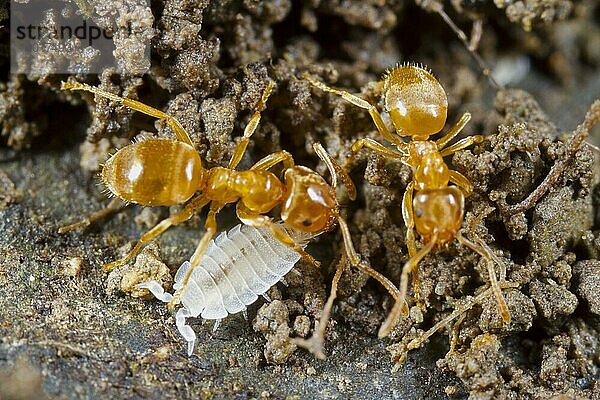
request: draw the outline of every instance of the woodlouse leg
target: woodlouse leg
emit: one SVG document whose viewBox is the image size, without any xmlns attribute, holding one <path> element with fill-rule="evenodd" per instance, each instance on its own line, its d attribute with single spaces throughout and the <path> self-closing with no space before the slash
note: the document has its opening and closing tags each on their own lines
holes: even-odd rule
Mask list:
<svg viewBox="0 0 600 400">
<path fill-rule="evenodd" d="M 261 100 L 257 103 L 256 108 L 250 120 L 246 126 L 242 137 L 236 146 L 227 168 L 235 169 L 241 160 L 245 152 L 249 142 L 249 139 L 256 129 L 260 121 L 261 115 L 261 111 L 265 106 L 274 86 L 273 81 L 269 81 L 262 95 Z"/>
<path fill-rule="evenodd" d="M 192 328 L 186 324 L 186 319 L 192 316 L 186 308 L 180 308 L 177 312 L 175 318 L 176 322 L 176 326 L 178 330 L 183 337 L 186 341 L 188 345 L 188 356 L 191 356 L 195 347 L 196 335 Z"/>
<path fill-rule="evenodd" d="M 173 295 L 167 292 L 165 292 L 163 287 L 156 281 L 152 280 L 152 281 L 145 282 L 135 285 L 133 289 L 146 289 L 157 299 L 165 303 L 169 303 L 173 299 Z"/>
<path fill-rule="evenodd" d="M 459 242 L 463 245 L 471 249 L 481 255 L 485 259 L 491 288 L 495 296 L 500 314 L 504 322 L 508 324 L 511 320 L 509 309 L 500 287 L 493 264 L 495 263 L 505 271 L 506 271 L 506 267 L 502 261 L 496 256 L 491 248 L 484 242 L 478 238 L 476 238 L 476 243 L 465 238 L 459 231 L 456 236 Z"/>
<path fill-rule="evenodd" d="M 270 154 L 263 158 L 253 165 L 250 169 L 255 170 L 268 170 L 273 167 L 279 163 L 283 163 L 284 169 L 288 169 L 294 167 L 295 163 L 293 157 L 289 152 L 283 150 Z"/>
<path fill-rule="evenodd" d="M 458 151 L 466 148 L 474 144 L 483 142 L 484 138 L 482 135 L 474 135 L 462 139 L 455 143 L 447 147 L 440 151 L 440 155 L 443 157 L 450 155 Z"/>
<path fill-rule="evenodd" d="M 308 339 L 294 338 L 294 343 L 299 346 L 304 348 L 320 359 L 325 359 L 324 348 L 324 338 L 330 317 L 333 303 L 337 296 L 337 290 L 338 284 L 343 272 L 346 261 L 343 255 L 342 256 L 337 264 L 336 271 L 331 286 L 330 294 L 320 314 L 318 323 L 313 332 L 312 336 Z"/>
<path fill-rule="evenodd" d="M 377 271 L 373 269 L 359 256 L 355 250 L 347 223 L 342 217 L 338 216 L 338 222 L 344 242 L 345 250 L 347 256 L 352 265 L 373 278 L 383 285 L 393 298 L 397 301 L 400 297 L 400 292 L 391 281 Z"/>
<path fill-rule="evenodd" d="M 212 202 L 205 224 L 205 232 L 197 246 L 195 251 L 190 259 L 190 266 L 182 282 L 181 286 L 174 294 L 172 299 L 166 307 L 171 311 L 180 301 L 181 295 L 185 289 L 194 270 L 199 264 L 203 256 L 207 249 L 211 239 L 213 238 L 217 231 L 216 214 L 222 209 L 223 205 L 222 203 Z"/>
<path fill-rule="evenodd" d="M 467 197 L 471 195 L 473 191 L 473 184 L 463 175 L 457 171 L 453 170 L 449 170 L 449 181 L 457 185 L 463 192 L 465 197 Z"/>
<path fill-rule="evenodd" d="M 201 194 L 191 200 L 182 210 L 158 223 L 158 224 L 141 236 L 139 240 L 131 251 L 123 258 L 105 265 L 103 270 L 109 270 L 122 265 L 130 261 L 134 257 L 144 244 L 154 239 L 166 231 L 170 227 L 181 223 L 191 218 L 195 211 L 205 206 L 210 200 L 207 199 Z"/>
<path fill-rule="evenodd" d="M 178 140 L 193 146 L 190 136 L 177 119 L 157 109 L 135 100 L 121 97 L 114 94 L 86 84 L 77 82 L 62 82 L 61 89 L 74 91 L 79 90 L 91 92 L 97 95 L 120 103 L 124 106 L 134 110 L 167 122 L 169 126 L 175 134 Z"/>
<path fill-rule="evenodd" d="M 354 184 L 352 180 L 344 168 L 341 167 L 336 161 L 324 148 L 319 142 L 313 144 L 313 148 L 318 157 L 324 162 L 328 169 L 331 176 L 332 181 L 332 185 L 334 188 L 337 187 L 337 175 L 341 178 L 350 199 L 355 201 L 356 197 L 356 189 Z"/>
<path fill-rule="evenodd" d="M 314 86 L 324 91 L 336 94 L 358 107 L 362 108 L 368 111 L 372 118 L 378 130 L 385 139 L 391 143 L 401 148 L 406 145 L 400 138 L 390 133 L 383 120 L 377 108 L 368 102 L 355 95 L 348 92 L 330 87 L 312 77 L 307 73 L 305 73 L 301 76 Z"/>
<path fill-rule="evenodd" d="M 471 119 L 471 115 L 469 112 L 465 112 L 461 117 L 449 130 L 446 134 L 435 141 L 438 149 L 439 150 L 443 149 L 453 138 L 457 136 Z"/>
<path fill-rule="evenodd" d="M 389 334 L 396 324 L 401 313 L 408 314 L 408 311 L 405 300 L 408 288 L 408 274 L 416 268 L 418 264 L 432 249 L 436 243 L 438 237 L 434 234 L 431 240 L 427 243 L 409 260 L 405 264 L 402 271 L 400 286 L 400 297 L 392 309 L 390 313 L 380 328 L 378 334 L 379 338 L 383 338 L 389 335 Z"/>
<path fill-rule="evenodd" d="M 98 220 L 106 217 L 112 214 L 120 211 L 126 206 L 123 202 L 116 198 L 114 198 L 106 207 L 93 213 L 79 221 L 75 223 L 68 225 L 59 228 L 58 233 L 61 234 L 83 227 L 87 227 L 93 223 Z"/>
<path fill-rule="evenodd" d="M 239 219 L 246 225 L 257 227 L 266 227 L 270 230 L 273 237 L 285 245 L 292 248 L 300 254 L 303 259 L 316 267 L 320 267 L 320 262 L 316 260 L 313 256 L 308 253 L 286 232 L 276 224 L 267 216 L 256 214 L 249 210 L 240 202 L 238 202 L 236 208 L 236 212 Z"/>
</svg>

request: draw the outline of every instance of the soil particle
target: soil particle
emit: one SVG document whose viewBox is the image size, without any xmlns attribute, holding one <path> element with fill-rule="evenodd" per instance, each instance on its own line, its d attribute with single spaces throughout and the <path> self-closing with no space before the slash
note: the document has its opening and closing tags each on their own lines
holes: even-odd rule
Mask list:
<svg viewBox="0 0 600 400">
<path fill-rule="evenodd" d="M 26 96 L 26 82 L 22 76 L 14 74 L 7 82 L 0 82 L 0 107 L 1 135 L 8 146 L 18 150 L 29 147 L 33 138 L 40 135 L 41 131 L 45 126 L 45 122 L 40 123 L 26 118 L 26 107 L 30 106 L 35 108 L 35 104 L 29 104 L 29 96 Z"/>
<path fill-rule="evenodd" d="M 593 260 L 587 260 L 575 263 L 573 270 L 575 292 L 586 301 L 590 311 L 596 315 L 600 315 L 600 298 L 598 295 L 598 289 L 600 286 L 600 262 Z"/>
<path fill-rule="evenodd" d="M 145 289 L 134 289 L 135 285 L 153 280 L 156 281 L 163 287 L 170 288 L 173 282 L 168 266 L 160 259 L 159 248 L 156 243 L 151 243 L 142 250 L 137 257 L 133 265 L 127 264 L 117 267 L 108 274 L 107 281 L 106 293 L 110 295 L 119 292 L 127 293 L 134 297 L 152 298 L 153 296 Z"/>
<path fill-rule="evenodd" d="M 554 321 L 562 316 L 569 315 L 573 313 L 578 304 L 578 300 L 576 296 L 570 292 L 563 286 L 557 284 L 551 280 L 546 283 L 534 279 L 529 285 L 529 291 L 534 302 L 541 315 L 549 321 Z"/>
<path fill-rule="evenodd" d="M 259 310 L 253 323 L 253 327 L 255 331 L 263 333 L 267 340 L 264 350 L 264 355 L 266 360 L 271 363 L 278 364 L 285 362 L 296 349 L 296 344 L 291 340 L 290 335 L 292 330 L 289 326 L 289 310 L 285 303 L 279 300 L 275 300 L 268 304 L 264 304 Z"/>
</svg>

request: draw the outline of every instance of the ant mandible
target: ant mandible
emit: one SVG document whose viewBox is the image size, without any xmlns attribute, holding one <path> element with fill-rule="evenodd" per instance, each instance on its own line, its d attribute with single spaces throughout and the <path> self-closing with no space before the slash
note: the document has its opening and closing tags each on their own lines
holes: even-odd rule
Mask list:
<svg viewBox="0 0 600 400">
<path fill-rule="evenodd" d="M 237 144 L 227 167 L 203 168 L 201 160 L 187 132 L 175 118 L 159 110 L 134 100 L 120 97 L 95 87 L 76 82 L 63 82 L 62 89 L 87 91 L 117 102 L 126 107 L 165 121 L 175 134 L 177 139 L 148 138 L 123 147 L 104 163 L 101 174 L 102 181 L 113 195 L 127 202 L 147 206 L 169 206 L 187 203 L 182 210 L 160 222 L 142 236 L 133 248 L 125 257 L 104 266 L 105 271 L 124 264 L 133 258 L 144 244 L 156 238 L 170 227 L 190 219 L 195 212 L 210 204 L 205 226 L 206 230 L 190 260 L 191 267 L 183 281 L 183 286 L 175 294 L 170 304 L 171 308 L 176 304 L 194 269 L 198 265 L 217 229 L 216 216 L 226 204 L 236 203 L 237 216 L 245 224 L 257 227 L 266 226 L 276 239 L 295 250 L 306 260 L 316 266 L 321 264 L 309 254 L 273 219 L 265 214 L 279 206 L 281 219 L 286 225 L 298 231 L 316 235 L 333 229 L 336 223 L 340 226 L 347 255 L 355 266 L 382 283 L 396 300 L 400 297 L 398 289 L 386 278 L 363 263 L 354 249 L 347 224 L 340 214 L 335 191 L 337 174 L 341 177 L 351 199 L 357 194 L 350 178 L 319 143 L 312 147 L 328 168 L 332 176 L 331 187 L 318 173 L 304 166 L 296 166 L 291 154 L 284 150 L 267 155 L 248 170 L 239 171 L 235 169 L 243 157 L 251 136 L 257 128 L 261 116 L 260 111 L 265 105 L 275 84 L 271 81 L 267 85 L 241 139 Z M 107 214 L 101 210 L 79 223 L 62 228 L 62 233 L 88 223 Z M 280 163 L 284 166 L 284 182 L 269 170 Z"/>
<path fill-rule="evenodd" d="M 499 263 L 500 261 L 486 243 L 479 239 L 476 243 L 464 237 L 460 231 L 464 213 L 464 199 L 472 193 L 473 186 L 467 178 L 457 171 L 449 169 L 443 158 L 483 140 L 481 135 L 470 136 L 448 146 L 449 142 L 458 135 L 472 116 L 467 112 L 441 137 L 435 141 L 429 140 L 430 136 L 440 132 L 446 123 L 448 103 L 444 89 L 431 72 L 421 65 L 401 65 L 389 71 L 381 81 L 375 83 L 375 88 L 383 98 L 385 108 L 394 126 L 396 135 L 390 132 L 375 106 L 353 94 L 327 86 L 306 73 L 302 77 L 319 89 L 336 94 L 358 107 L 368 110 L 376 127 L 385 140 L 394 145 L 395 150 L 369 138 L 358 139 L 351 147 L 351 154 L 343 167 L 346 171 L 359 150 L 365 147 L 385 157 L 399 160 L 413 170 L 413 176 L 404 193 L 402 203 L 402 214 L 407 230 L 406 241 L 410 258 L 403 266 L 400 283 L 400 297 L 379 330 L 379 337 L 385 337 L 389 335 L 401 313 L 408 314 L 408 309 L 405 298 L 408 286 L 408 276 L 414 269 L 413 278 L 415 290 L 418 277 L 416 268 L 421 260 L 432 250 L 445 248 L 455 238 L 463 245 L 480 254 L 486 261 L 490 284 L 503 320 L 508 323 L 510 319 L 510 314 L 495 273 L 492 261 Z M 422 248 L 417 250 L 414 229 L 419 233 L 424 244 Z M 411 141 L 405 142 L 400 138 L 409 136 Z"/>
</svg>

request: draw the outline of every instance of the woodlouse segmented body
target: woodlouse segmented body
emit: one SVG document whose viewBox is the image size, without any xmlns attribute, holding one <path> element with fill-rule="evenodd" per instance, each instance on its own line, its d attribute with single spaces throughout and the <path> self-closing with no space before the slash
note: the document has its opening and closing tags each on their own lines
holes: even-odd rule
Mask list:
<svg viewBox="0 0 600 400">
<path fill-rule="evenodd" d="M 184 262 L 176 273 L 174 286 L 174 290 L 182 289 L 180 300 L 183 306 L 176 314 L 176 325 L 188 344 L 188 355 L 192 354 L 195 343 L 196 335 L 189 325 L 185 325 L 186 318 L 200 316 L 205 319 L 220 320 L 228 315 L 243 311 L 285 276 L 301 258 L 300 254 L 273 237 L 269 229 L 264 227 L 254 227 L 241 224 L 227 232 L 223 232 L 210 243 L 200 263 L 192 272 L 184 288 L 183 282 L 191 265 L 189 261 Z M 165 292 L 156 280 L 136 285 L 136 288 L 147 288 L 161 301 L 170 302 L 174 296 Z M 314 235 L 298 232 L 282 224 L 282 227 L 304 247 Z"/>
</svg>

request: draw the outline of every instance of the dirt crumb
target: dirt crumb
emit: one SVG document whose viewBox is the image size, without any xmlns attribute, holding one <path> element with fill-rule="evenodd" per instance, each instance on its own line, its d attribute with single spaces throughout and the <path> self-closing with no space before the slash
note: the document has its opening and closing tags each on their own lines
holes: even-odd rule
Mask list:
<svg viewBox="0 0 600 400">
<path fill-rule="evenodd" d="M 577 294 L 587 302 L 590 311 L 596 315 L 600 315 L 600 298 L 598 295 L 598 288 L 600 288 L 600 262 L 595 260 L 578 261 L 573 268 L 573 273 L 575 281 L 575 290 Z"/>
<path fill-rule="evenodd" d="M 265 304 L 260 308 L 253 322 L 253 327 L 255 331 L 263 333 L 267 341 L 264 350 L 264 355 L 267 361 L 271 363 L 278 364 L 285 362 L 296 349 L 296 344 L 290 339 L 291 329 L 289 326 L 289 311 L 285 303 L 279 300 L 273 300 L 271 303 Z"/>
<path fill-rule="evenodd" d="M 160 258 L 158 244 L 152 242 L 141 251 L 137 256 L 134 265 L 126 264 L 116 268 L 110 272 L 107 278 L 107 283 L 106 294 L 113 294 L 119 292 L 123 292 L 128 294 L 132 297 L 153 298 L 147 289 L 134 289 L 135 285 L 152 280 L 158 281 L 162 287 L 169 287 L 173 284 L 173 279 L 167 266 Z"/>
</svg>

